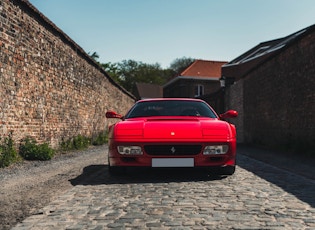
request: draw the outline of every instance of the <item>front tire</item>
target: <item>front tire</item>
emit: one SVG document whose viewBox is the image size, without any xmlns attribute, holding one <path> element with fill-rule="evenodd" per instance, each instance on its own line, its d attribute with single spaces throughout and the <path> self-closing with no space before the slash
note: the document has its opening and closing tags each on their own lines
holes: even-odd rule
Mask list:
<svg viewBox="0 0 315 230">
<path fill-rule="evenodd" d="M 236 166 L 232 166 L 228 165 L 230 166 L 225 166 L 212 169 L 211 169 L 210 173 L 212 173 L 216 175 L 227 176 L 233 175 L 235 172 L 235 170 Z"/>
<path fill-rule="evenodd" d="M 122 169 L 124 168 L 120 167 L 112 166 L 108 165 L 108 171 L 111 176 L 113 176 L 122 175 L 124 170 Z"/>
<path fill-rule="evenodd" d="M 108 157 L 108 171 L 111 177 L 112 176 L 116 176 L 123 175 L 125 173 L 126 169 L 125 167 L 117 166 L 112 166 L 110 165 L 110 161 Z"/>
</svg>

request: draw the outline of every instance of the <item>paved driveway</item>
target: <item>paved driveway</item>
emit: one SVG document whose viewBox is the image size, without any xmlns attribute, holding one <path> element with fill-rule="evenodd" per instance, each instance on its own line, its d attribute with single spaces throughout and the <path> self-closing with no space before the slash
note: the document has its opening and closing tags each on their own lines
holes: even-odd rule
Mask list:
<svg viewBox="0 0 315 230">
<path fill-rule="evenodd" d="M 37 213 L 16 226 L 14 230 L 29 229 L 144 229 L 315 229 L 315 181 L 303 177 L 239 154 L 238 159 L 238 166 L 234 175 L 226 178 L 213 178 L 200 171 L 182 170 L 131 171 L 127 176 L 110 178 L 105 164 L 87 166 L 81 176 L 70 181 L 75 186 L 56 199 Z M 80 177 L 85 178 L 83 182 Z"/>
</svg>

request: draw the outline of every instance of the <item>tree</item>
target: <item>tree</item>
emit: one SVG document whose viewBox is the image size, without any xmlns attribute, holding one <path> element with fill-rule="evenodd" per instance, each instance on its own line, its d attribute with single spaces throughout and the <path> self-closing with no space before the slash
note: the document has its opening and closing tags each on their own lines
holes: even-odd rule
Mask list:
<svg viewBox="0 0 315 230">
<path fill-rule="evenodd" d="M 113 80 L 120 84 L 121 84 L 119 77 L 119 72 L 118 63 L 114 63 L 108 62 L 110 63 L 104 63 L 100 64 L 100 65 Z"/>
<path fill-rule="evenodd" d="M 182 57 L 183 58 L 178 58 L 173 61 L 170 65 L 170 69 L 171 69 L 177 74 L 179 74 L 184 70 L 191 64 L 196 60 L 192 58 Z"/>
<path fill-rule="evenodd" d="M 91 58 L 93 58 L 96 62 L 99 57 L 100 56 L 96 53 L 98 52 L 93 52 L 91 55 L 90 52 L 88 53 Z"/>
<path fill-rule="evenodd" d="M 88 53 L 90 57 L 94 59 L 108 74 L 111 78 L 123 87 L 128 91 L 135 95 L 136 93 L 136 83 L 148 83 L 160 85 L 164 84 L 173 77 L 178 74 L 190 65 L 195 59 L 185 57 L 176 59 L 171 63 L 170 68 L 164 69 L 161 68 L 160 64 L 157 63 L 153 64 L 148 64 L 140 62 L 133 60 L 123 60 L 122 62 L 114 63 L 101 63 L 96 60 L 100 57 L 96 52 L 91 53 L 93 54 Z"/>
<path fill-rule="evenodd" d="M 148 64 L 131 60 L 123 60 L 122 62 L 117 64 L 118 70 L 118 81 L 123 87 L 129 91 L 134 94 L 136 93 L 136 83 L 149 83 L 161 85 L 165 83 L 167 79 L 165 72 L 158 63 L 152 64 Z"/>
</svg>

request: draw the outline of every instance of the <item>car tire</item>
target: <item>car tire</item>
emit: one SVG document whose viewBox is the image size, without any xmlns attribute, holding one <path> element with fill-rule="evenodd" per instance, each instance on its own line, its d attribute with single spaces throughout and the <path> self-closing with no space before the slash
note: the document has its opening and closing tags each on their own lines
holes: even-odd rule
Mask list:
<svg viewBox="0 0 315 230">
<path fill-rule="evenodd" d="M 113 176 L 122 175 L 124 170 L 122 169 L 124 168 L 120 167 L 112 166 L 108 165 L 108 171 L 111 176 Z"/>
<path fill-rule="evenodd" d="M 235 166 L 223 166 L 225 167 L 220 167 L 211 169 L 210 172 L 211 174 L 223 176 L 229 176 L 234 174 L 235 172 Z"/>
<path fill-rule="evenodd" d="M 110 176 L 114 176 L 123 174 L 122 173 L 122 171 L 121 167 L 113 166 L 110 165 L 110 160 L 108 156 L 108 171 Z"/>
<path fill-rule="evenodd" d="M 219 170 L 221 175 L 233 175 L 235 172 L 235 166 L 226 166 L 224 167 L 223 167 Z"/>
</svg>

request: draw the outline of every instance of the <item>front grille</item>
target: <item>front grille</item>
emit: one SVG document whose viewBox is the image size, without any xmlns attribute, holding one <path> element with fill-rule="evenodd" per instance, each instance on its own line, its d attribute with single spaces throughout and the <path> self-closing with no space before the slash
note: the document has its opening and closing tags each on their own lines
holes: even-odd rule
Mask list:
<svg viewBox="0 0 315 230">
<path fill-rule="evenodd" d="M 196 155 L 200 153 L 202 146 L 200 145 L 147 145 L 143 147 L 145 151 L 148 155 L 156 155 L 154 156 L 160 155 L 164 155 L 162 156 L 168 155 L 172 156 L 187 155 Z"/>
</svg>

